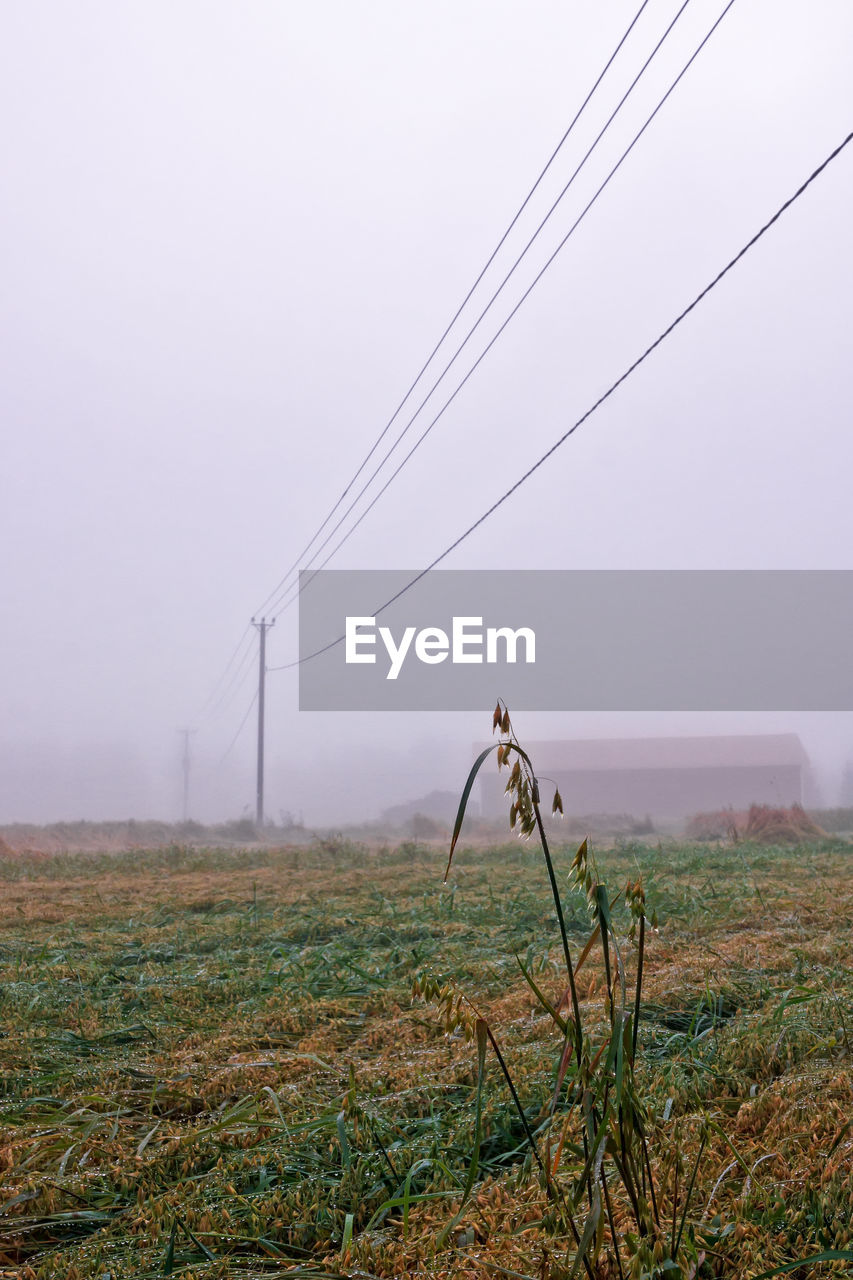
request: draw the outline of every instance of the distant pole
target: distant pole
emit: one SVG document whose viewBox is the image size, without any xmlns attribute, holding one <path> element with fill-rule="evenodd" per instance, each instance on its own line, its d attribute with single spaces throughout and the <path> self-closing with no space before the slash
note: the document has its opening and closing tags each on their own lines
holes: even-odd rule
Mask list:
<svg viewBox="0 0 853 1280">
<path fill-rule="evenodd" d="M 182 762 L 183 772 L 183 798 L 182 819 L 185 824 L 189 820 L 189 788 L 191 757 L 189 740 L 191 735 L 196 731 L 185 728 L 178 731 L 184 736 L 184 746 Z"/>
<path fill-rule="evenodd" d="M 252 618 L 251 623 L 259 631 L 259 667 L 258 712 L 256 816 L 256 825 L 262 828 L 264 821 L 264 756 L 265 708 L 265 677 L 266 671 L 265 658 L 266 632 L 275 624 L 275 619 L 268 621 L 263 617 L 259 622 Z"/>
</svg>

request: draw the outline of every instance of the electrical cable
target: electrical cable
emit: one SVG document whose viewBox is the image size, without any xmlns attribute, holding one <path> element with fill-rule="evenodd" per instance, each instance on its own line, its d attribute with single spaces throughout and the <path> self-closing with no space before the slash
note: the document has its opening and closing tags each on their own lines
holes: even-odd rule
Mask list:
<svg viewBox="0 0 853 1280">
<path fill-rule="evenodd" d="M 676 317 L 643 352 L 567 431 L 563 433 L 537 461 L 457 538 L 395 594 L 374 612 L 375 617 L 398 600 L 457 548 L 478 528 L 496 512 L 616 391 L 649 357 L 695 309 L 776 223 L 853 140 L 853 130 L 843 140 L 726 265 Z M 292 662 L 267 669 L 273 671 L 295 668 L 335 647 L 346 638 L 342 635 L 319 649 Z"/>
<path fill-rule="evenodd" d="M 349 516 L 410 429 L 484 319 L 533 244 L 537 239 L 592 154 L 610 127 L 626 101 L 682 15 L 691 0 L 684 0 L 680 7 L 648 57 L 580 162 L 515 261 L 448 362 L 392 445 L 342 516 L 314 553 L 304 568 L 310 568 L 324 548 Z M 351 535 L 407 463 L 413 454 L 441 417 L 446 409 L 476 369 L 483 357 L 514 315 L 527 296 L 528 290 L 514 309 L 452 396 L 432 421 L 417 442 L 378 493 L 358 518 L 348 533 L 336 546 L 320 567 L 324 567 Z M 601 192 L 603 186 L 573 225 L 543 269 L 541 276 L 573 233 Z M 294 590 L 295 583 L 276 593 L 276 607 L 280 613 L 284 597 Z M 296 592 L 282 607 L 288 607 L 312 579 L 308 578 L 305 582 L 300 583 Z M 606 186 L 615 169 L 602 185 Z M 735 0 L 729 0 L 728 9 Z M 724 12 L 715 25 L 719 24 Z M 537 275 L 534 285 L 539 282 Z"/>
<path fill-rule="evenodd" d="M 256 690 L 250 702 L 235 734 L 226 750 L 220 759 L 214 767 L 214 769 L 220 768 L 228 757 L 239 739 L 253 709 L 258 699 L 258 692 Z"/>
<path fill-rule="evenodd" d="M 219 689 L 228 676 L 233 665 L 251 632 L 251 628 L 248 623 L 239 640 L 220 675 L 211 688 L 206 699 L 199 710 L 198 720 L 206 719 L 213 712 L 208 710 L 209 704 L 213 703 Z"/>
<path fill-rule="evenodd" d="M 340 549 L 359 526 L 408 462 L 462 390 L 507 327 L 608 185 L 648 128 L 734 4 L 735 0 L 729 0 L 725 7 L 644 123 L 555 249 L 467 373 L 418 438 L 414 444 L 343 537 L 315 571 L 319 572 Z M 291 585 L 284 594 L 290 598 L 283 599 L 278 606 L 279 615 L 292 605 L 313 578 L 314 574 Z M 310 568 L 320 551 L 329 542 L 328 537 L 305 567 Z M 686 5 L 686 0 L 662 39 L 664 39 Z M 333 533 L 339 528 L 342 521 L 338 522 Z M 359 497 L 365 492 L 363 488 Z M 351 505 L 347 514 L 353 509 Z M 390 452 L 383 461 L 388 459 Z M 374 472 L 371 480 L 376 477 Z"/>
<path fill-rule="evenodd" d="M 250 663 L 254 656 L 254 649 L 250 629 L 246 629 L 250 632 L 244 637 L 239 648 L 244 649 L 240 661 L 234 668 L 229 679 L 223 686 L 218 696 L 205 713 L 199 717 L 198 722 L 199 726 L 207 724 L 217 716 L 224 708 L 230 705 L 236 695 L 244 684 L 250 669 Z"/>
<path fill-rule="evenodd" d="M 395 410 L 320 526 L 273 590 L 255 613 L 262 613 L 278 595 L 301 561 L 319 537 L 353 486 L 418 385 L 458 319 L 557 157 L 648 4 L 649 0 L 643 1 L 540 173 L 448 324 L 425 362 Z"/>
</svg>

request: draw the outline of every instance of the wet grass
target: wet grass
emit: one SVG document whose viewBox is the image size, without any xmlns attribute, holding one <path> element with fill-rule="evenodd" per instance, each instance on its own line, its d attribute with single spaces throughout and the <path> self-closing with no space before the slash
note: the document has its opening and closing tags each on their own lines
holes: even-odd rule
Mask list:
<svg viewBox="0 0 853 1280">
<path fill-rule="evenodd" d="M 562 955 L 546 878 L 532 844 L 457 851 L 449 886 L 440 884 L 447 850 L 411 845 L 375 851 L 340 840 L 325 847 L 233 851 L 173 848 L 123 854 L 35 856 L 0 861 L 0 1177 L 0 1275 L 57 1280 L 103 1277 L 312 1275 L 562 1276 L 566 1251 L 505 1084 L 491 1063 L 482 1095 L 482 1137 L 473 1195 L 451 1236 L 440 1238 L 462 1201 L 476 1129 L 478 1051 L 460 1031 L 448 1034 L 430 1003 L 411 997 L 415 978 L 428 972 L 473 994 L 499 1035 L 530 1126 L 537 1126 L 553 1090 L 556 1046 L 516 962 L 516 953 L 542 990 L 558 995 Z M 706 1256 L 699 1275 L 752 1276 L 799 1258 L 851 1248 L 853 1069 L 853 883 L 850 845 L 840 839 L 794 850 L 631 844 L 597 853 L 603 875 L 615 886 L 640 872 L 661 930 L 648 940 L 637 1075 L 664 1135 L 677 1127 L 688 1158 L 708 1117 L 691 1224 Z M 574 847 L 554 850 L 570 941 L 576 946 L 589 929 L 586 902 L 567 880 Z M 591 962 L 578 979 L 586 1021 L 599 1017 L 602 993 Z M 816 1262 L 792 1275 L 850 1274 L 850 1261 Z"/>
</svg>

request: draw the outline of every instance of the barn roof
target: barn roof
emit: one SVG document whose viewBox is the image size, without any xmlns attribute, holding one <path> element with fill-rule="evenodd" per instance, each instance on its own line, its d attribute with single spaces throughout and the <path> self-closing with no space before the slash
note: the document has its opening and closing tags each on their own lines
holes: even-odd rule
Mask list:
<svg viewBox="0 0 853 1280">
<path fill-rule="evenodd" d="M 763 766 L 805 766 L 809 760 L 797 734 L 788 733 L 773 735 L 749 735 L 572 740 L 546 740 L 521 744 L 530 756 L 537 771 L 543 773 L 561 771 L 655 770 L 704 769 L 722 767 L 737 768 Z"/>
</svg>

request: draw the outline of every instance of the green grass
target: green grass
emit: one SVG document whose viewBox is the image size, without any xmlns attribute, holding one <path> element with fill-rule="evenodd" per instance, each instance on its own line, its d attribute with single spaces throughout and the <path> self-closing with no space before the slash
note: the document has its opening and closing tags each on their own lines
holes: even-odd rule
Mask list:
<svg viewBox="0 0 853 1280">
<path fill-rule="evenodd" d="M 340 841 L 329 847 L 224 851 L 184 848 L 0 861 L 4 900 L 0 916 L 0 1171 L 0 1274 L 48 1278 L 374 1274 L 558 1276 L 567 1249 L 540 1185 L 518 1117 L 493 1061 L 483 1091 L 483 1128 L 474 1193 L 461 1222 L 439 1251 L 436 1242 L 460 1205 L 475 1136 L 477 1050 L 461 1033 L 447 1035 L 430 1003 L 411 999 L 415 976 L 430 972 L 470 992 L 496 1029 L 531 1126 L 536 1124 L 553 1087 L 555 1045 L 517 966 L 517 952 L 543 989 L 558 990 L 562 953 L 545 875 L 531 843 L 457 852 L 449 886 L 440 884 L 447 851 L 410 845 L 383 852 Z M 853 882 L 850 845 L 839 840 L 796 850 L 636 844 L 597 853 L 603 874 L 614 887 L 640 870 L 661 931 L 650 939 L 637 1075 L 664 1132 L 679 1124 L 688 1156 L 705 1113 L 714 1123 L 697 1181 L 695 1229 L 707 1247 L 703 1275 L 747 1276 L 823 1250 L 849 1250 L 851 1071 L 853 1024 Z M 554 851 L 570 942 L 576 949 L 589 928 L 586 901 L 567 882 L 573 846 Z M 851 1264 L 837 1259 L 793 1274 L 849 1274 Z M 592 1023 L 602 1015 L 600 991 L 586 994 L 586 968 L 580 986 Z"/>
</svg>

